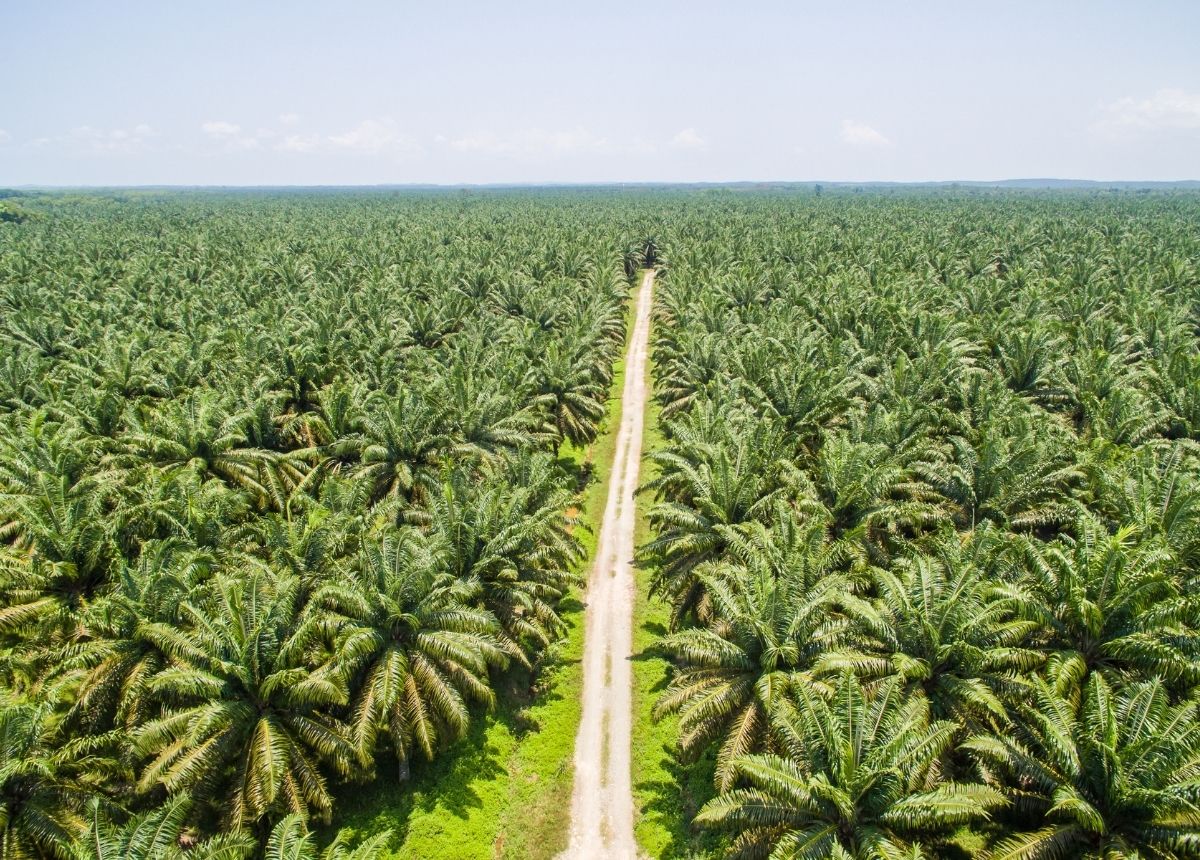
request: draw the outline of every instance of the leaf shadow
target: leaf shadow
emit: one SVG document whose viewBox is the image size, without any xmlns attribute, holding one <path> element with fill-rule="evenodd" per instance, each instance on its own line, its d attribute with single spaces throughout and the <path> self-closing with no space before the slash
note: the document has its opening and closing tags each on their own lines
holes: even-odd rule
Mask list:
<svg viewBox="0 0 1200 860">
<path fill-rule="evenodd" d="M 671 836 L 658 856 L 664 860 L 689 860 L 700 857 L 722 856 L 720 850 L 723 840 L 719 834 L 700 829 L 693 824 L 693 819 L 701 807 L 717 793 L 712 781 L 715 768 L 715 754 L 708 752 L 695 761 L 687 761 L 676 746 L 665 744 L 661 747 L 667 778 L 640 781 L 635 787 L 640 796 L 649 796 L 650 800 L 642 804 L 641 812 L 644 818 L 654 821 Z"/>
</svg>

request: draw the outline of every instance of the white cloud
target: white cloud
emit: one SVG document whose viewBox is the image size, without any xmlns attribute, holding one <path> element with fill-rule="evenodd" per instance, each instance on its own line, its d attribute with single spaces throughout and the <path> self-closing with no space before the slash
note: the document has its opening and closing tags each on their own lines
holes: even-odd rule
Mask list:
<svg viewBox="0 0 1200 860">
<path fill-rule="evenodd" d="M 300 121 L 301 116 L 298 113 L 290 112 L 279 114 L 278 118 L 279 122 L 284 125 L 293 125 Z"/>
<path fill-rule="evenodd" d="M 51 143 L 57 140 L 66 142 L 89 152 L 101 154 L 128 154 L 142 152 L 148 148 L 151 140 L 158 135 L 148 124 L 139 124 L 131 128 L 103 129 L 85 125 L 73 129 L 63 138 L 39 138 L 35 144 Z"/>
<path fill-rule="evenodd" d="M 226 138 L 238 136 L 241 131 L 240 126 L 226 121 L 207 121 L 201 124 L 202 129 L 208 136 L 219 138 Z"/>
<path fill-rule="evenodd" d="M 460 152 L 483 152 L 498 153 L 506 151 L 506 143 L 499 137 L 490 133 L 484 133 L 445 141 L 444 135 L 438 135 L 453 149 Z"/>
<path fill-rule="evenodd" d="M 0 129 L 0 144 L 6 143 L 11 140 L 11 136 L 5 129 Z"/>
<path fill-rule="evenodd" d="M 1190 129 L 1200 128 L 1200 93 L 1192 93 L 1177 88 L 1159 89 L 1148 98 L 1123 97 L 1104 106 L 1102 119 L 1094 125 L 1094 129 L 1104 132 L 1128 132 L 1141 130 Z"/>
<path fill-rule="evenodd" d="M 852 120 L 847 119 L 842 121 L 841 128 L 841 139 L 847 144 L 858 147 L 872 148 L 886 147 L 891 145 L 891 140 L 870 125 Z"/>
<path fill-rule="evenodd" d="M 422 148 L 417 138 L 403 132 L 395 121 L 389 118 L 364 120 L 352 128 L 337 134 L 297 133 L 286 134 L 273 145 L 276 151 L 306 154 L 318 152 L 350 152 L 371 155 L 389 154 L 399 157 L 411 156 L 421 152 Z M 274 133 L 264 132 L 259 137 L 271 137 Z"/>
<path fill-rule="evenodd" d="M 411 136 L 402 132 L 394 120 L 388 118 L 364 120 L 352 129 L 343 133 L 329 136 L 326 140 L 333 148 L 369 154 L 391 153 L 397 155 L 410 155 L 421 151 L 420 144 Z"/>
<path fill-rule="evenodd" d="M 691 126 L 680 131 L 671 139 L 670 144 L 673 148 L 679 149 L 698 150 L 704 149 L 708 146 L 706 140 Z"/>
<path fill-rule="evenodd" d="M 321 148 L 322 140 L 320 136 L 314 134 L 299 135 L 295 134 L 286 136 L 275 148 L 281 151 L 304 153 L 314 152 Z"/>
<path fill-rule="evenodd" d="M 213 140 L 219 142 L 225 151 L 252 150 L 260 148 L 260 140 L 261 130 L 255 134 L 243 134 L 240 125 L 222 120 L 211 120 L 201 124 L 202 131 Z"/>
</svg>

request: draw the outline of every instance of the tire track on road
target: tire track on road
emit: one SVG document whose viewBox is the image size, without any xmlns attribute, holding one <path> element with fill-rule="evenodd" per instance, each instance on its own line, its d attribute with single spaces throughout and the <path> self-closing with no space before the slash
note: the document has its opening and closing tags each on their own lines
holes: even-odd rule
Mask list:
<svg viewBox="0 0 1200 860">
<path fill-rule="evenodd" d="M 586 595 L 583 702 L 575 749 L 570 841 L 564 857 L 574 860 L 597 858 L 632 860 L 637 856 L 630 761 L 632 717 L 632 614 L 635 592 L 633 564 L 636 511 L 633 494 L 637 490 L 647 392 L 646 373 L 648 361 L 654 270 L 645 271 L 637 295 L 635 320 L 626 355 L 620 424 L 613 464 L 613 472 Z"/>
</svg>

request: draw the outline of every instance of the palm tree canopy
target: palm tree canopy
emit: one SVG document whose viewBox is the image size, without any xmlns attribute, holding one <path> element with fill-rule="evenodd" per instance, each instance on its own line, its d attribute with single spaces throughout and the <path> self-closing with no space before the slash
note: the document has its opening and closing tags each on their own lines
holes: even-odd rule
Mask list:
<svg viewBox="0 0 1200 860">
<path fill-rule="evenodd" d="M 989 858 L 1101 857 L 1193 857 L 1200 854 L 1200 722 L 1194 700 L 1172 705 L 1165 686 L 1158 680 L 1135 683 L 1115 693 L 1102 674 L 1091 674 L 1084 689 L 1063 697 L 1048 681 L 1035 681 L 1034 699 L 1022 709 L 1024 718 L 1010 735 L 972 739 L 966 746 L 998 776 L 1007 774 L 1018 789 L 1010 789 L 1013 804 L 1033 826 L 998 843 Z"/>
<path fill-rule="evenodd" d="M 796 690 L 795 705 L 783 705 L 775 726 L 781 753 L 745 756 L 734 761 L 733 768 L 741 786 L 710 800 L 696 818 L 701 825 L 730 828 L 737 834 L 731 849 L 740 856 L 886 858 L 936 856 L 937 844 L 961 824 L 984 820 L 1005 802 L 1001 792 L 982 785 L 950 781 L 940 771 L 939 760 L 951 747 L 958 727 L 950 721 L 931 721 L 921 699 L 904 699 L 897 681 L 886 682 L 872 698 L 852 675 L 841 676 L 829 701 L 807 687 Z"/>
</svg>

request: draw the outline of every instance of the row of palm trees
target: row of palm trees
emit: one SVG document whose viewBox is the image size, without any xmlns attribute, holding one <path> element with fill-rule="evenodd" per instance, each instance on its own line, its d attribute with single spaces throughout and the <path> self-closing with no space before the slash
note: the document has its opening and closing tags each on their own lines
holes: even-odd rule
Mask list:
<svg viewBox="0 0 1200 860">
<path fill-rule="evenodd" d="M 694 818 L 734 856 L 808 857 L 1177 858 L 1200 856 L 1200 452 L 1197 401 L 1200 284 L 1199 208 L 1194 197 L 947 196 L 753 198 L 678 218 L 663 241 L 654 353 L 666 446 L 654 455 L 652 537 L 639 551 L 673 617 L 660 646 L 675 667 L 656 712 L 677 715 L 681 756 L 713 768 L 714 794 Z"/>
<path fill-rule="evenodd" d="M 612 210 L 593 201 L 369 196 L 195 195 L 135 199 L 43 197 L 38 218 L 7 230 L 0 255 L 0 340 L 5 358 L 0 389 L 0 857 L 309 858 L 368 860 L 385 849 L 389 836 L 377 833 L 356 848 L 307 829 L 334 819 L 338 784 L 381 777 L 404 781 L 413 763 L 437 756 L 494 702 L 505 672 L 536 669 L 564 628 L 558 602 L 575 582 L 583 552 L 572 509 L 587 473 L 559 451 L 594 440 L 623 337 L 627 287 Z"/>
</svg>

